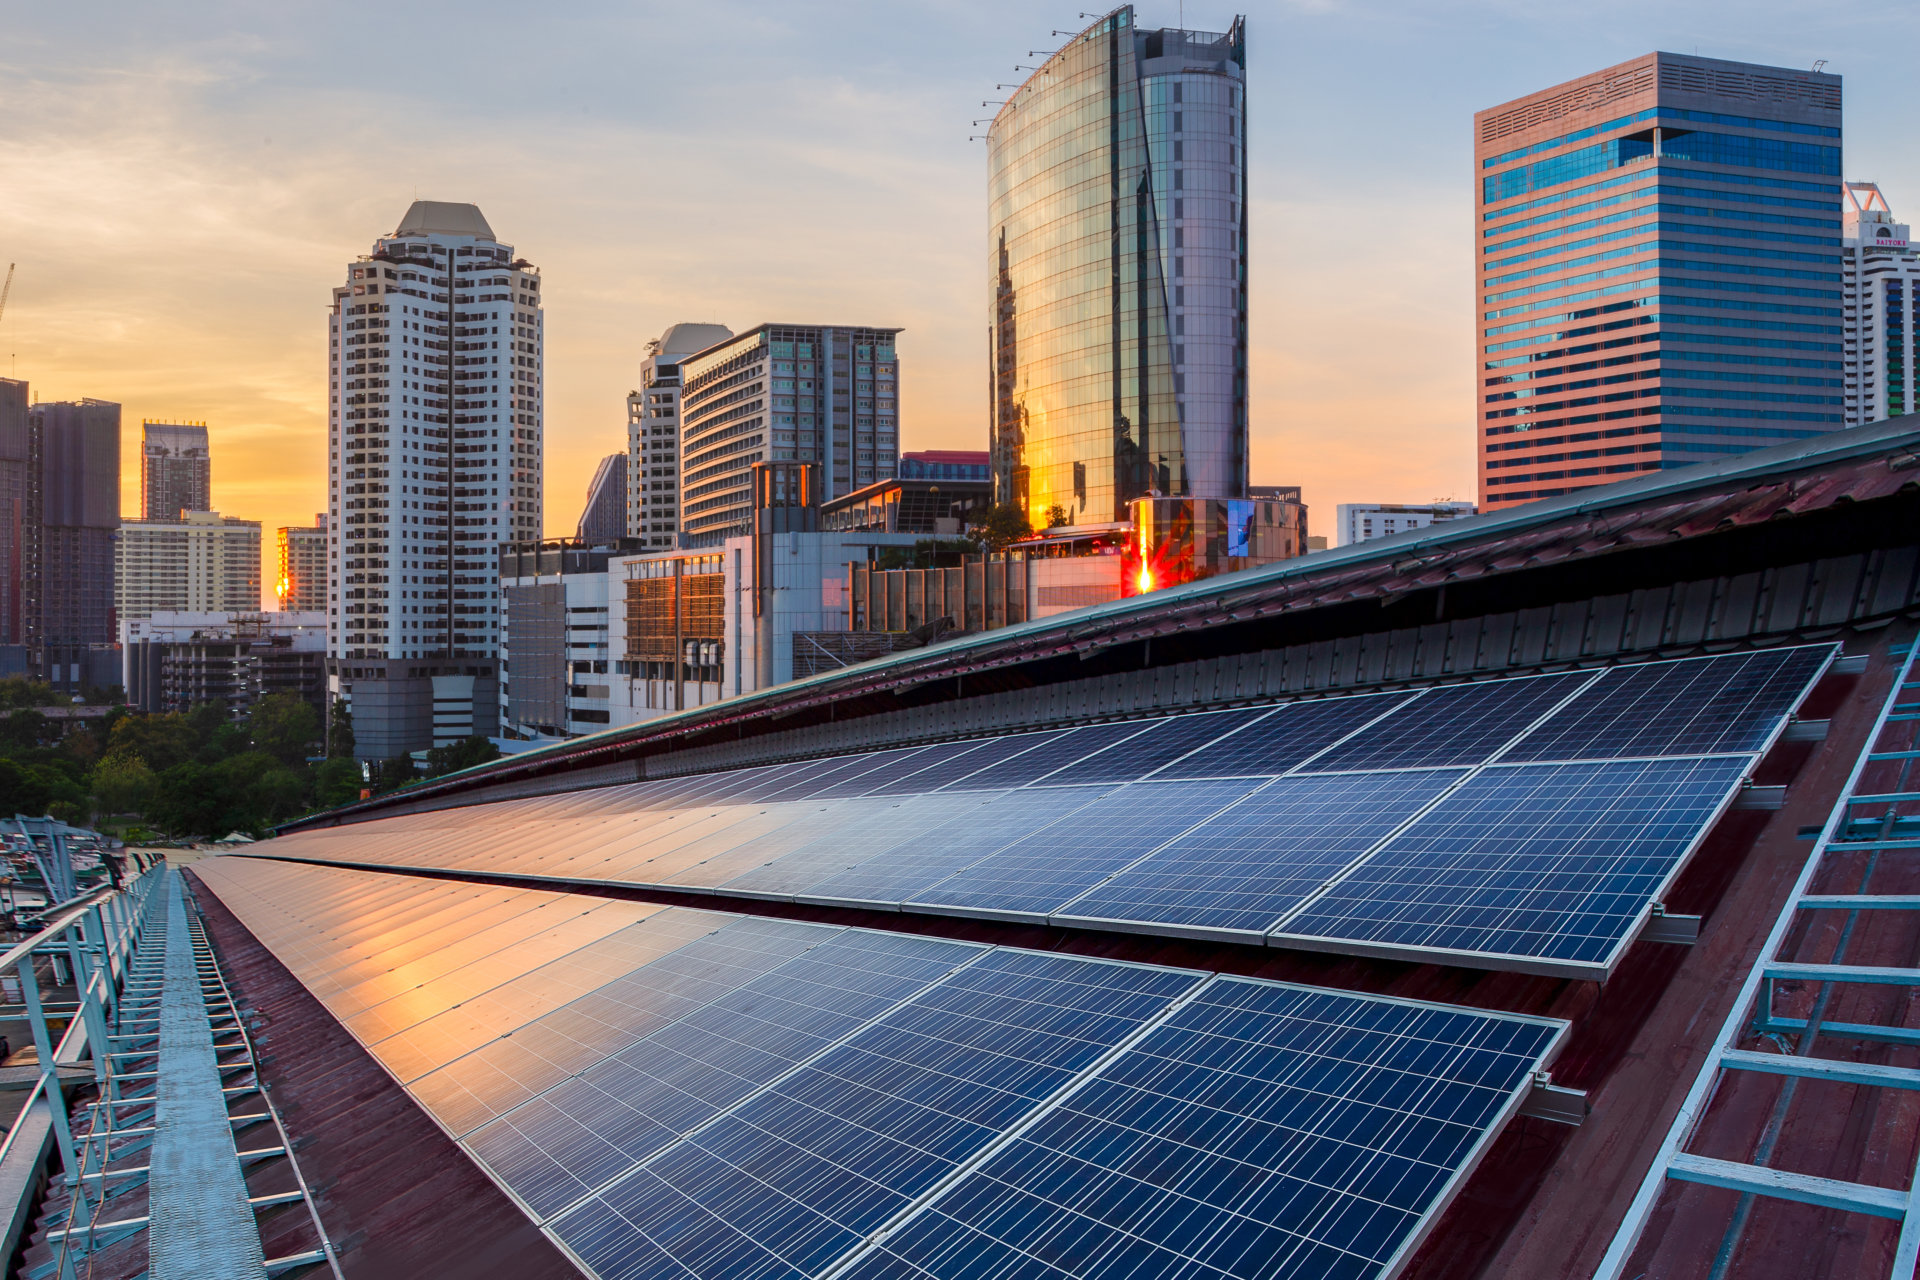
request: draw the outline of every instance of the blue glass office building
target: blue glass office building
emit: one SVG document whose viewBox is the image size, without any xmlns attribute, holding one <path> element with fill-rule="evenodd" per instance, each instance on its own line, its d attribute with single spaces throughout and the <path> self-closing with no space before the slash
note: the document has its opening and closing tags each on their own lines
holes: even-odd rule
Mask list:
<svg viewBox="0 0 1920 1280">
<path fill-rule="evenodd" d="M 1476 117 L 1476 379 L 1482 511 L 1839 429 L 1845 425 L 1841 259 L 1841 79 L 1834 75 L 1656 53 L 1479 113 Z"/>
<path fill-rule="evenodd" d="M 1064 44 L 1001 107 L 988 134 L 988 288 L 992 454 L 998 499 L 1019 504 L 1038 527 L 1057 506 L 1075 526 L 1127 520 L 1131 501 L 1144 497 L 1239 498 L 1247 487 L 1245 40 L 1241 19 L 1223 33 L 1138 28 L 1131 6 L 1116 9 Z"/>
</svg>

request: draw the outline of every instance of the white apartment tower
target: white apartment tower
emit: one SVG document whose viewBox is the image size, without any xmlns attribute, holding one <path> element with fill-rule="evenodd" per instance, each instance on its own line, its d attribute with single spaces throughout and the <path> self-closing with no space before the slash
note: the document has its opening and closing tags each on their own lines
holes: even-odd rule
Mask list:
<svg viewBox="0 0 1920 1280">
<path fill-rule="evenodd" d="M 1848 426 L 1864 425 L 1920 410 L 1913 379 L 1916 366 L 1915 329 L 1920 326 L 1920 260 L 1911 241 L 1909 225 L 1896 222 L 1877 184 L 1848 182 L 1843 217 L 1842 257 L 1845 317 L 1845 421 Z"/>
<path fill-rule="evenodd" d="M 328 592 L 330 680 L 335 695 L 350 699 L 360 755 L 382 758 L 492 730 L 498 638 L 497 546 L 539 537 L 542 530 L 543 330 L 538 271 L 496 238 L 480 210 L 472 204 L 416 201 L 393 234 L 379 238 L 370 253 L 349 264 L 345 282 L 334 289 L 330 326 Z"/>
<path fill-rule="evenodd" d="M 648 342 L 641 370 L 640 388 L 629 395 L 628 402 L 627 532 L 630 537 L 642 539 L 649 548 L 674 548 L 679 527 L 681 360 L 733 337 L 731 330 L 718 324 L 679 323 L 669 328 L 659 339 Z"/>
<path fill-rule="evenodd" d="M 221 516 L 218 512 L 186 510 L 169 519 L 124 520 L 115 534 L 115 608 L 120 625 L 166 611 L 258 611 L 261 605 L 261 522 Z"/>
</svg>

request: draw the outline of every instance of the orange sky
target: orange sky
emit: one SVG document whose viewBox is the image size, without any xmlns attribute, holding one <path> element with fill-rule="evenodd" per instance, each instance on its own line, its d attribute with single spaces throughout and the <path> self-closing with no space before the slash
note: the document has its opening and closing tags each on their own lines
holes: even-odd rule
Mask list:
<svg viewBox="0 0 1920 1280">
<path fill-rule="evenodd" d="M 968 123 L 1067 11 L 1035 17 L 1025 6 L 720 5 L 582 7 L 556 19 L 491 5 L 420 9 L 455 17 L 445 68 L 378 34 L 384 9 L 286 7 L 237 32 L 229 9 L 54 8 L 17 21 L 0 61 L 0 263 L 19 263 L 0 329 L 0 366 L 45 399 L 93 396 L 123 403 L 123 509 L 136 511 L 141 418 L 206 420 L 213 434 L 215 506 L 267 526 L 307 522 L 324 506 L 325 314 L 331 286 L 416 197 L 479 203 L 499 236 L 542 269 L 547 321 L 547 533 L 570 535 L 597 459 L 624 447 L 624 405 L 645 341 L 678 320 L 902 325 L 902 448 L 985 448 L 984 157 Z M 1330 531 L 1337 502 L 1473 498 L 1470 123 L 1472 110 L 1658 46 L 1796 65 L 1823 55 L 1848 79 L 1849 119 L 1912 118 L 1908 76 L 1890 52 L 1920 34 L 1913 12 L 1879 15 L 1872 30 L 1807 5 L 1756 3 L 1729 44 L 1719 6 L 1686 2 L 1521 14 L 1498 2 L 1374 8 L 1315 0 L 1254 10 L 1249 23 L 1253 480 L 1304 485 L 1315 531 Z M 1872 133 L 1849 145 L 1849 176 L 1880 180 L 1896 207 L 1920 186 L 1908 129 Z M 1224 29 L 1230 7 L 1188 3 L 1187 25 Z M 512 56 L 515 74 L 496 83 L 454 70 Z M 1146 5 L 1142 23 L 1175 21 Z"/>
</svg>

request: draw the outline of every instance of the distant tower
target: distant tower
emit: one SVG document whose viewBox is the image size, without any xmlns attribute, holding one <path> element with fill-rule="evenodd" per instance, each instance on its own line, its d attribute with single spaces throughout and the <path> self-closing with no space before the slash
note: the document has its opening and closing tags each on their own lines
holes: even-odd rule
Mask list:
<svg viewBox="0 0 1920 1280">
<path fill-rule="evenodd" d="M 733 338 L 732 330 L 718 324 L 682 323 L 671 326 L 659 339 L 649 342 L 641 368 L 641 387 L 628 396 L 627 532 L 651 548 L 674 548 L 679 528 L 681 360 L 706 348 Z"/>
<path fill-rule="evenodd" d="M 418 201 L 369 254 L 349 264 L 330 314 L 329 515 L 329 656 L 333 695 L 350 697 L 359 753 L 380 759 L 493 731 L 497 697 L 494 659 L 498 648 L 497 549 L 503 542 L 538 538 L 542 529 L 543 323 L 537 270 L 496 238 L 479 208 L 470 204 Z"/>
<path fill-rule="evenodd" d="M 588 545 L 600 545 L 622 538 L 625 534 L 626 477 L 627 455 L 623 453 L 608 456 L 602 459 L 589 486 L 587 498 L 577 527 L 576 536 Z"/>
<path fill-rule="evenodd" d="M 1916 331 L 1920 331 L 1920 256 L 1916 256 L 1908 224 L 1897 222 L 1877 184 L 1847 182 L 1841 246 L 1847 320 L 1845 343 L 1847 426 L 1861 425 L 1920 411 L 1920 387 L 1910 382 L 1917 369 Z"/>
<path fill-rule="evenodd" d="M 150 521 L 177 521 L 183 511 L 211 511 L 210 458 L 209 434 L 205 423 L 172 423 L 143 420 L 141 468 L 142 519 Z"/>
<path fill-rule="evenodd" d="M 280 611 L 299 612 L 324 612 L 327 608 L 327 513 L 318 513 L 313 526 L 290 526 L 277 529 L 277 558 L 276 595 Z"/>
<path fill-rule="evenodd" d="M 1131 5 L 1123 6 L 1065 42 L 1000 107 L 987 134 L 990 430 L 998 501 L 1018 504 L 1038 528 L 1057 505 L 1074 525 L 1127 520 L 1133 500 L 1148 497 L 1244 499 L 1248 485 L 1246 59 L 1244 18 L 1220 33 L 1137 27 Z"/>
</svg>

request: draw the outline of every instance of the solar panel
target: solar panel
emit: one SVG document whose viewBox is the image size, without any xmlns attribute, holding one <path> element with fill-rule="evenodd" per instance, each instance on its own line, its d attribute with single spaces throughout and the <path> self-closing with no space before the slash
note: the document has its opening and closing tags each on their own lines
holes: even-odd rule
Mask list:
<svg viewBox="0 0 1920 1280">
<path fill-rule="evenodd" d="M 748 1276 L 816 1275 L 1065 1085 L 1203 978 L 1196 973 L 996 950 L 674 1145 L 551 1225 L 556 1234 L 602 1276 L 675 1275 L 727 1280 Z"/>
<path fill-rule="evenodd" d="M 1589 671 L 1434 687 L 1310 763 L 1311 772 L 1474 765 L 1487 760 L 1571 693 L 1595 678 Z"/>
<path fill-rule="evenodd" d="M 830 926 L 722 917 L 727 923 L 619 979 L 453 1061 L 415 1083 L 414 1093 L 454 1135 L 463 1135 L 642 1038 L 660 1026 L 693 1011 L 833 937 L 839 931 Z M 709 913 L 681 912 L 710 920 Z"/>
<path fill-rule="evenodd" d="M 1277 775 L 1307 760 L 1414 696 L 1409 692 L 1338 698 L 1284 705 L 1274 712 L 1170 764 L 1152 776 L 1156 779 Z"/>
<path fill-rule="evenodd" d="M 843 1274 L 849 1280 L 1095 1280 L 1108 1276 L 1132 1280 L 1320 1280 L 1392 1275 L 1554 1049 L 1565 1024 L 1222 977 L 918 1212 L 888 1226 Z"/>
<path fill-rule="evenodd" d="M 1118 924 L 1153 926 L 1145 931 L 1200 936 L 1239 935 L 1243 941 L 1255 938 L 1466 773 L 1463 769 L 1332 776 L 1298 775 L 1280 778 L 1057 910 L 1054 923 L 1097 927 Z"/>
<path fill-rule="evenodd" d="M 816 838 L 763 865 L 757 865 L 719 886 L 721 892 L 760 897 L 788 897 L 867 861 L 900 844 L 917 839 L 962 814 L 972 812 L 1004 793 L 994 792 L 932 793 L 880 802 L 883 807 L 868 810 L 862 820 L 828 825 Z M 815 803 L 872 805 L 875 801 L 859 800 Z"/>
<path fill-rule="evenodd" d="M 858 796 L 885 782 L 912 772 L 939 758 L 941 747 L 915 746 L 871 752 L 855 758 L 848 768 L 831 774 L 822 774 L 797 788 L 777 793 L 778 798 L 802 798 L 811 799 Z"/>
<path fill-rule="evenodd" d="M 1002 761 L 1034 744 L 1024 741 L 1025 735 L 1017 737 L 995 738 L 943 745 L 929 750 L 928 763 L 911 773 L 874 787 L 866 795 L 900 794 L 935 790 Z"/>
<path fill-rule="evenodd" d="M 973 790 L 1020 786 L 1043 778 L 1090 754 L 1141 732 L 1148 724 L 1144 721 L 1086 726 L 1059 733 L 1018 735 L 1015 740 L 1040 739 L 1022 753 L 968 775 L 948 785 L 953 789 Z M 1059 781 L 1072 782 L 1081 780 L 1069 773 Z"/>
<path fill-rule="evenodd" d="M 1507 966 L 1535 957 L 1547 971 L 1604 970 L 1627 941 L 1634 926 L 1741 782 L 1750 756 L 1574 764 L 1493 766 L 1480 773 L 1276 930 L 1276 937 L 1337 939 L 1366 947 L 1410 951 L 1425 959 L 1500 957 Z"/>
<path fill-rule="evenodd" d="M 1607 670 L 1595 686 L 1522 739 L 1506 756 L 1505 760 L 1547 760 L 1750 752 L 1762 750 L 1837 650 L 1837 645 L 1816 645 L 1620 667 Z"/>
<path fill-rule="evenodd" d="M 848 931 L 716 997 L 470 1135 L 467 1145 L 542 1219 L 556 1214 L 815 1054 L 983 952 L 972 945 L 859 931 Z"/>
<path fill-rule="evenodd" d="M 1049 784 L 1132 781 L 1141 778 L 1208 742 L 1271 713 L 1272 708 L 1265 707 L 1177 716 L 1150 722 L 1143 731 L 1079 761 L 1072 768 L 1046 780 Z"/>
<path fill-rule="evenodd" d="M 1005 918 L 1043 919 L 1060 906 L 1251 791 L 1261 780 L 1246 779 L 1229 781 L 1145 782 L 1122 787 L 1021 839 L 922 892 L 909 907 Z"/>
<path fill-rule="evenodd" d="M 1002 793 L 952 793 L 956 797 L 977 801 L 946 823 L 896 843 L 866 861 L 809 886 L 795 895 L 799 901 L 834 904 L 875 904 L 892 907 L 913 898 L 935 884 L 1040 827 L 1071 814 L 1108 791 L 1104 786 L 1021 789 Z"/>
</svg>

